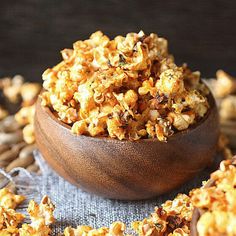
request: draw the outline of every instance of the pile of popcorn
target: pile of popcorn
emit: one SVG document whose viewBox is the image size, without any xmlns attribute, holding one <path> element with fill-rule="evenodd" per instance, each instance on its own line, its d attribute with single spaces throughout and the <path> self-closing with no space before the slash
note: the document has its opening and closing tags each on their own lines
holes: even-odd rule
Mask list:
<svg viewBox="0 0 236 236">
<path fill-rule="evenodd" d="M 191 195 L 191 200 L 192 204 L 203 212 L 200 217 L 197 223 L 197 229 L 199 236 L 214 235 L 236 235 L 236 157 L 232 160 L 222 161 L 218 170 L 211 174 L 211 178 L 210 179 L 214 184 L 211 186 L 194 190 L 192 191 Z"/>
<path fill-rule="evenodd" d="M 0 236 L 43 236 L 50 235 L 51 231 L 50 226 L 55 220 L 53 216 L 54 209 L 54 205 L 53 205 L 48 197 L 44 196 L 40 204 L 38 204 L 33 200 L 30 201 L 28 207 L 28 213 L 30 217 L 31 223 L 29 224 L 23 222 L 26 217 L 25 215 L 16 211 L 15 208 L 21 203 L 25 200 L 25 197 L 20 195 L 16 195 L 11 191 L 7 188 L 0 189 Z"/>
<path fill-rule="evenodd" d="M 42 105 L 50 107 L 64 123 L 69 124 L 73 133 L 79 135 L 102 136 L 120 139 L 137 140 L 143 138 L 156 138 L 161 141 L 166 141 L 167 137 L 178 131 L 184 130 L 197 122 L 205 116 L 209 107 L 207 96 L 209 91 L 201 81 L 199 71 L 193 72 L 184 63 L 180 68 L 175 64 L 173 56 L 168 53 L 167 40 L 159 37 L 155 34 L 146 35 L 141 31 L 137 33 L 128 33 L 126 37 L 118 36 L 111 40 L 99 30 L 90 36 L 88 40 L 75 42 L 72 49 L 66 49 L 62 51 L 63 61 L 54 67 L 45 71 L 43 75 L 43 86 L 45 90 L 41 97 Z"/>
<path fill-rule="evenodd" d="M 132 223 L 132 228 L 137 232 L 139 236 L 147 236 L 152 235 L 161 236 L 165 235 L 172 236 L 190 235 L 190 224 L 192 216 L 193 206 L 190 201 L 190 197 L 184 194 L 178 194 L 176 198 L 172 201 L 169 200 L 162 204 L 161 207 L 156 207 L 155 212 L 151 214 L 150 218 L 145 218 L 144 220 L 135 222 Z"/>
</svg>

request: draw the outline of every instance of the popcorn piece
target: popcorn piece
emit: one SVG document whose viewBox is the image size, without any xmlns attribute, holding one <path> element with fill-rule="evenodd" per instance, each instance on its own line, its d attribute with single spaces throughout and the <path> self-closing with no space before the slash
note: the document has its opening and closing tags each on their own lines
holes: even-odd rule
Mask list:
<svg viewBox="0 0 236 236">
<path fill-rule="evenodd" d="M 235 120 L 236 118 L 236 96 L 227 96 L 229 97 L 224 98 L 221 103 L 220 108 L 220 118 L 224 120 Z"/>
<path fill-rule="evenodd" d="M 72 133 L 79 134 L 86 134 L 88 130 L 88 125 L 86 121 L 85 120 L 81 120 L 76 122 L 75 122 L 72 127 L 71 129 Z"/>
<path fill-rule="evenodd" d="M 35 108 L 35 104 L 34 104 L 30 106 L 23 107 L 15 114 L 15 118 L 18 123 L 22 126 L 24 126 L 23 130 L 23 137 L 25 142 L 29 144 L 31 144 L 35 142 L 34 130 L 34 126 L 33 124 L 34 120 Z"/>
<path fill-rule="evenodd" d="M 108 235 L 115 236 L 123 236 L 124 234 L 124 232 L 126 228 L 124 223 L 120 222 L 116 222 L 112 223 L 109 229 L 109 231 Z"/>
<path fill-rule="evenodd" d="M 28 207 L 28 212 L 32 221 L 32 222 L 35 226 L 37 223 L 37 222 L 41 222 L 41 221 L 45 223 L 45 225 L 49 225 L 53 223 L 55 220 L 53 214 L 55 207 L 52 203 L 48 196 L 44 196 L 42 199 L 40 204 L 38 205 L 35 201 L 31 200 Z"/>
<path fill-rule="evenodd" d="M 31 222 L 32 220 L 31 224 L 24 224 L 23 223 L 22 228 L 19 229 L 20 236 L 49 236 L 51 232 L 50 226 L 55 220 L 53 214 L 55 208 L 50 199 L 46 196 L 44 196 L 40 204 L 38 205 L 35 201 L 31 200 L 28 207 L 28 212 L 30 216 Z"/>
<path fill-rule="evenodd" d="M 124 236 L 125 227 L 124 223 L 117 221 L 119 222 L 115 222 L 109 227 L 111 228 L 104 227 L 98 228 L 100 229 L 94 229 L 88 226 L 79 226 L 75 229 L 71 227 L 67 227 L 64 231 L 64 236 L 87 236 L 85 235 L 92 236 Z"/>
<path fill-rule="evenodd" d="M 51 229 L 46 225 L 41 222 L 39 222 L 41 223 L 36 226 L 29 225 L 27 224 L 23 224 L 21 228 L 19 230 L 19 236 L 49 236 L 51 233 Z"/>
<path fill-rule="evenodd" d="M 222 70 L 218 70 L 216 73 L 217 80 L 215 85 L 214 88 L 214 93 L 216 97 L 220 97 L 221 98 L 226 96 L 236 91 L 236 83 L 235 78 L 234 78 Z"/>
<path fill-rule="evenodd" d="M 0 235 L 5 236 L 49 236 L 51 232 L 50 226 L 55 220 L 53 216 L 53 212 L 55 208 L 50 199 L 45 195 L 39 205 L 35 202 L 31 200 L 28 207 L 28 212 L 30 215 L 31 220 L 31 224 L 24 224 L 19 229 L 19 224 L 22 223 L 25 217 L 23 214 L 17 212 L 13 209 L 6 209 L 9 208 L 14 208 L 26 198 L 23 196 L 13 194 L 9 189 L 5 188 L 0 190 Z"/>
<path fill-rule="evenodd" d="M 67 227 L 64 231 L 64 235 L 67 236 L 79 236 L 86 235 L 93 229 L 89 226 L 79 226 L 75 229 L 71 227 Z"/>
<path fill-rule="evenodd" d="M 175 229 L 173 232 L 173 233 L 168 234 L 168 236 L 189 236 L 190 235 L 190 231 L 188 227 L 187 226 L 183 226 L 185 227 Z"/>
<path fill-rule="evenodd" d="M 30 123 L 33 123 L 34 116 L 35 110 L 35 105 L 30 106 L 24 107 L 23 107 L 16 113 L 15 118 L 18 123 L 23 126 L 24 126 Z"/>
<path fill-rule="evenodd" d="M 174 96 L 178 94 L 180 94 L 184 92 L 184 87 L 183 74 L 181 70 L 179 69 L 176 70 L 170 69 L 167 70 L 161 73 L 160 78 L 161 79 L 157 82 L 156 86 L 160 92 L 161 93 L 163 93 L 168 96 Z"/>
<path fill-rule="evenodd" d="M 20 93 L 24 103 L 24 105 L 32 105 L 32 103 L 34 103 L 41 89 L 41 86 L 39 84 L 35 83 L 25 83 L 21 86 Z"/>
<path fill-rule="evenodd" d="M 229 235 L 236 235 L 236 226 L 235 228 L 236 220 L 236 215 L 228 212 L 222 211 L 215 211 L 213 212 L 207 212 L 202 215 L 199 220 L 197 224 L 197 228 L 199 235 L 199 236 L 214 235 L 218 235 L 222 234 Z"/>
<path fill-rule="evenodd" d="M 0 235 L 3 236 L 19 236 L 19 229 L 12 226 L 9 226 L 8 228 L 0 230 Z"/>
<path fill-rule="evenodd" d="M 163 209 L 170 215 L 177 215 L 186 222 L 190 222 L 192 218 L 193 205 L 191 203 L 190 197 L 184 194 L 178 194 L 173 201 L 168 200 L 163 204 L 162 205 Z"/>
<path fill-rule="evenodd" d="M 21 195 L 15 195 L 12 191 L 7 188 L 2 188 L 4 189 L 0 189 L 0 206 L 4 207 L 6 209 L 14 209 L 25 200 L 25 197 Z"/>
<path fill-rule="evenodd" d="M 20 223 L 24 220 L 25 216 L 23 214 L 15 212 L 15 210 L 13 209 L 7 209 L 3 207 L 0 206 L 0 233 L 1 231 L 1 230 L 9 228 L 7 227 L 12 227 L 16 228 L 18 225 Z"/>
<path fill-rule="evenodd" d="M 31 144 L 35 142 L 34 127 L 34 125 L 33 124 L 29 124 L 25 126 L 22 131 L 23 131 L 23 137 L 24 141 L 28 144 Z"/>
<path fill-rule="evenodd" d="M 173 119 L 172 123 L 173 121 L 173 126 L 178 130 L 184 130 L 188 128 L 191 124 L 193 124 L 195 116 L 193 112 L 192 114 L 190 113 L 185 112 L 187 113 L 178 114 L 173 112 L 170 112 L 168 115 L 168 116 L 172 121 Z"/>
<path fill-rule="evenodd" d="M 23 77 L 19 75 L 15 75 L 12 79 L 9 84 L 5 84 L 5 86 L 3 88 L 3 94 L 8 98 L 10 102 L 15 103 L 17 103 L 20 99 L 20 91 L 22 84 L 23 86 L 24 79 Z"/>
</svg>

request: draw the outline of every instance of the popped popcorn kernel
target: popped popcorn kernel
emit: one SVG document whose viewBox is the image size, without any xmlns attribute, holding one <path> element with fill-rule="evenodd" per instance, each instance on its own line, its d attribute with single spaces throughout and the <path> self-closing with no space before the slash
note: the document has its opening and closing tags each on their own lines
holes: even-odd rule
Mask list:
<svg viewBox="0 0 236 236">
<path fill-rule="evenodd" d="M 21 195 L 14 194 L 10 189 L 6 188 L 2 188 L 1 190 L 0 188 L 0 206 L 4 207 L 6 209 L 14 209 L 25 200 L 25 197 Z"/>
<path fill-rule="evenodd" d="M 124 232 L 126 228 L 124 223 L 118 221 L 111 224 L 110 228 L 106 227 L 102 227 L 97 229 L 94 229 L 89 226 L 84 225 L 78 226 L 76 227 L 78 228 L 67 227 L 64 231 L 64 236 L 125 236 Z"/>
</svg>

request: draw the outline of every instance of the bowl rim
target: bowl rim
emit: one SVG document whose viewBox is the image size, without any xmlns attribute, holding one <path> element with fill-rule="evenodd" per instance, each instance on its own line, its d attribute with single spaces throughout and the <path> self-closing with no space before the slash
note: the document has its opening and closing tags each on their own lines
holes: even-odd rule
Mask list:
<svg viewBox="0 0 236 236">
<path fill-rule="evenodd" d="M 37 105 L 41 107 L 41 108 L 48 116 L 53 122 L 60 125 L 65 131 L 70 133 L 74 138 L 84 138 L 96 141 L 104 141 L 115 143 L 132 143 L 147 142 L 151 142 L 168 143 L 168 142 L 177 138 L 181 136 L 186 135 L 195 130 L 205 123 L 208 118 L 213 111 L 214 108 L 216 108 L 216 103 L 212 93 L 208 87 L 209 91 L 209 95 L 208 93 L 207 97 L 209 105 L 209 108 L 207 112 L 201 120 L 200 120 L 196 123 L 192 125 L 188 128 L 184 130 L 180 131 L 179 131 L 168 137 L 166 142 L 162 142 L 156 138 L 148 138 L 136 140 L 120 140 L 115 138 L 99 136 L 95 136 L 83 135 L 84 134 L 79 135 L 73 134 L 71 131 L 71 126 L 63 122 L 56 117 L 53 113 L 50 107 L 41 105 L 41 96 L 38 96 Z M 36 108 L 36 113 L 37 111 L 37 106 Z M 44 91 L 42 90 L 41 94 Z"/>
</svg>

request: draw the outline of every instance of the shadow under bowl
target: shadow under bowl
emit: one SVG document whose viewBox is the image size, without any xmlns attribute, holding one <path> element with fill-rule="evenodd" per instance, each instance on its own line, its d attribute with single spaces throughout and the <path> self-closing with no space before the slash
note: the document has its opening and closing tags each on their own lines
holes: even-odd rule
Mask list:
<svg viewBox="0 0 236 236">
<path fill-rule="evenodd" d="M 91 137 L 83 135 L 77 136 L 72 134 L 69 126 L 58 120 L 49 108 L 41 106 L 40 97 L 37 101 L 35 119 L 35 129 L 36 141 L 39 149 L 45 159 L 52 168 L 61 176 L 73 184 L 87 191 L 107 198 L 127 200 L 134 200 L 147 199 L 171 191 L 190 179 L 212 162 L 217 146 L 219 131 L 218 111 L 213 97 L 210 93 L 209 98 L 210 108 L 204 118 L 199 122 L 187 130 L 176 133 L 168 139 L 167 143 L 158 141 L 157 139 L 143 139 L 136 141 L 124 141 L 103 137 Z"/>
</svg>

